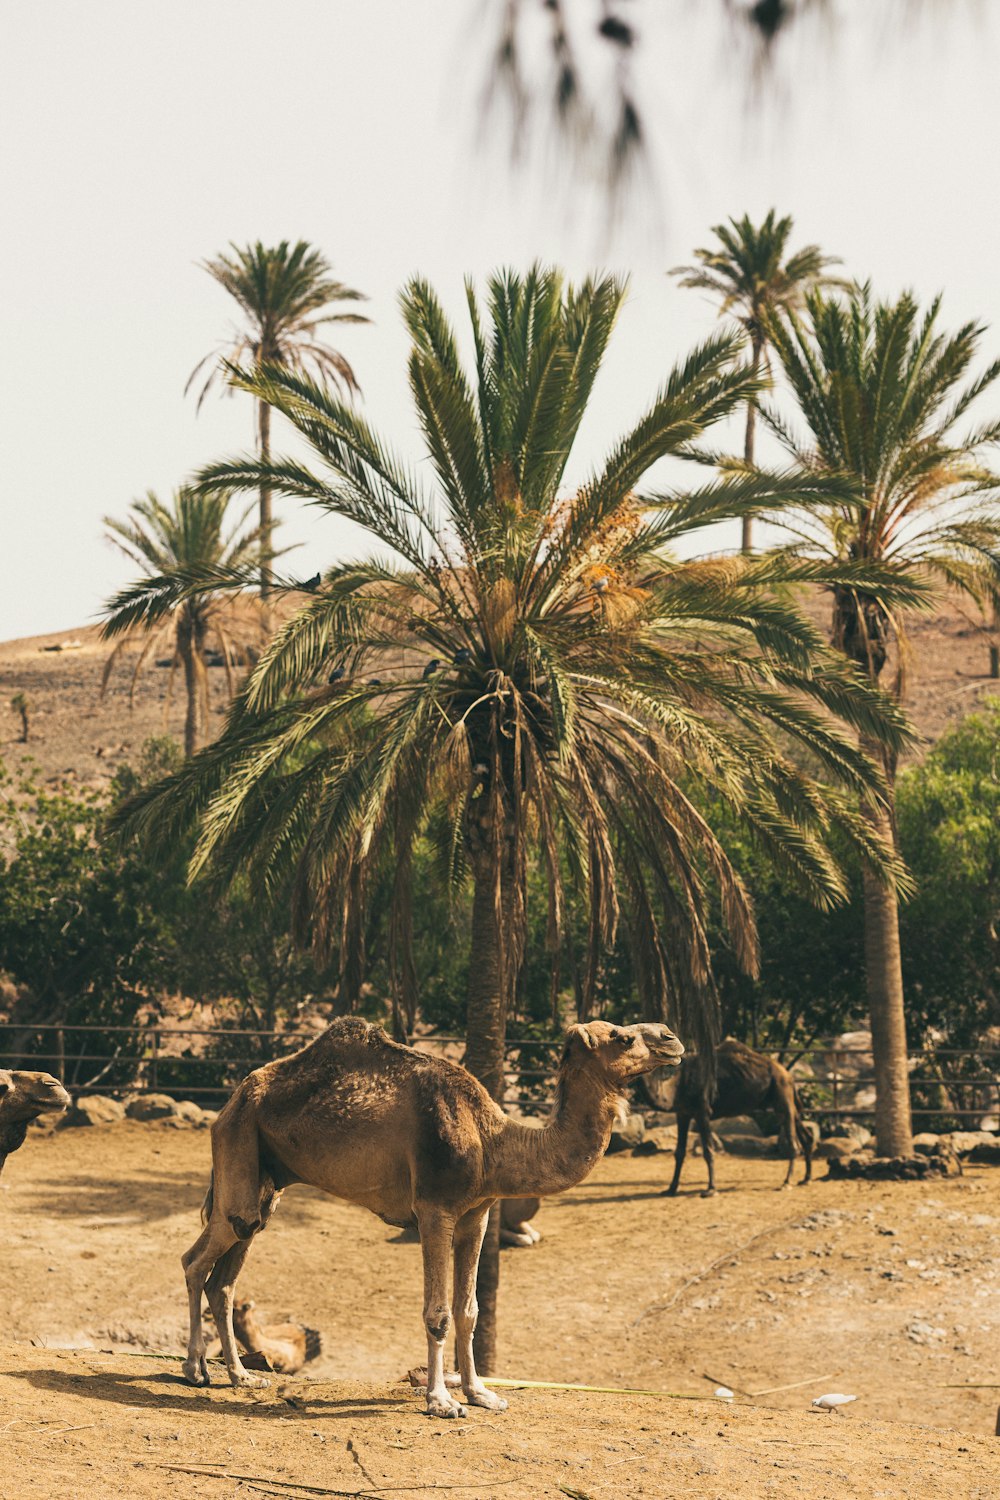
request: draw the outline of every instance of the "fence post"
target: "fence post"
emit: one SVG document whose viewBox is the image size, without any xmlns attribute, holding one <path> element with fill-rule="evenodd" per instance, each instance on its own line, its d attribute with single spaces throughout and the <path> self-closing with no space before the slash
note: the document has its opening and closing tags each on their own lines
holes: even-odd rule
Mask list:
<svg viewBox="0 0 1000 1500">
<path fill-rule="evenodd" d="M 159 1038 L 159 1030 L 154 1028 L 152 1035 L 151 1080 L 153 1093 L 158 1092 L 158 1060 Z"/>
<path fill-rule="evenodd" d="M 65 1039 L 63 1026 L 56 1027 L 56 1061 L 57 1071 L 56 1075 L 61 1084 L 65 1083 Z"/>
</svg>

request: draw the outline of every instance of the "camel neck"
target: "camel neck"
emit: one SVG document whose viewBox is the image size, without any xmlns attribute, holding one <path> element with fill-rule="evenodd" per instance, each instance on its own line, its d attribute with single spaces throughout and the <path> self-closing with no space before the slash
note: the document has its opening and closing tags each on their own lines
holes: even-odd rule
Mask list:
<svg viewBox="0 0 1000 1500">
<path fill-rule="evenodd" d="M 27 1121 L 17 1121 L 4 1127 L 0 1125 L 0 1172 L 2 1172 L 7 1156 L 18 1149 L 24 1142 L 27 1132 Z"/>
<path fill-rule="evenodd" d="M 570 1068 L 560 1074 L 556 1107 L 546 1126 L 539 1131 L 508 1119 L 500 1136 L 496 1177 L 501 1196 L 545 1196 L 560 1192 L 583 1180 L 605 1151 L 620 1104 L 620 1097 L 583 1068 Z"/>
</svg>

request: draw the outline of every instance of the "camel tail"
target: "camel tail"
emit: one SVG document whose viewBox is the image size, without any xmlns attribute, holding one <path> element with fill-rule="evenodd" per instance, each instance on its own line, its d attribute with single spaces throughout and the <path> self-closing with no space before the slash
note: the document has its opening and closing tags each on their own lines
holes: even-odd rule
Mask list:
<svg viewBox="0 0 1000 1500">
<path fill-rule="evenodd" d="M 214 1170 L 210 1176 L 210 1182 L 203 1203 L 201 1211 L 201 1221 L 203 1225 L 208 1223 L 211 1216 L 214 1204 Z"/>
<path fill-rule="evenodd" d="M 305 1337 L 305 1362 L 313 1361 L 323 1353 L 323 1336 L 321 1332 L 306 1326 L 303 1330 Z"/>
</svg>

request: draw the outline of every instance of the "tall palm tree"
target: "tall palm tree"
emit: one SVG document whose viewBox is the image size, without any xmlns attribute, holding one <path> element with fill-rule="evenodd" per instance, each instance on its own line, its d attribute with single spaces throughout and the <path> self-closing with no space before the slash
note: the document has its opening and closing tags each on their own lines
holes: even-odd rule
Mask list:
<svg viewBox="0 0 1000 1500">
<path fill-rule="evenodd" d="M 790 256 L 786 250 L 794 224 L 790 215 L 778 220 L 772 208 L 759 226 L 753 224 L 748 215 L 712 227 L 718 243 L 714 248 L 694 250 L 698 265 L 674 268 L 669 274 L 677 276 L 682 287 L 706 291 L 719 301 L 720 315 L 733 315 L 744 330 L 749 344 L 751 370 L 755 376 L 768 367 L 768 320 L 776 313 L 800 310 L 807 291 L 816 288 L 848 285 L 840 279 L 827 274 L 827 268 L 840 262 L 823 254 L 817 245 L 808 245 Z M 744 456 L 748 466 L 755 462 L 756 397 L 747 399 Z M 752 515 L 742 517 L 742 552 L 752 551 Z"/>
<path fill-rule="evenodd" d="M 201 265 L 235 299 L 244 317 L 244 326 L 199 362 L 185 385 L 185 394 L 208 366 L 208 374 L 199 391 L 198 408 L 225 369 L 225 361 L 281 364 L 303 373 L 310 370 L 349 394 L 360 391 L 354 372 L 346 358 L 319 338 L 319 330 L 327 324 L 367 323 L 371 320 L 356 311 L 334 310 L 337 305 L 365 300 L 363 295 L 335 279 L 324 255 L 304 241 L 267 248 L 259 241 L 243 248 L 231 243 L 231 251 Z M 264 481 L 259 491 L 259 524 L 263 545 L 261 551 L 260 594 L 265 599 L 270 590 L 271 540 L 273 526 L 271 489 Z M 257 401 L 258 454 L 265 466 L 271 455 L 270 405 Z"/>
<path fill-rule="evenodd" d="M 815 292 L 806 297 L 807 321 L 789 313 L 768 323 L 768 333 L 808 429 L 804 440 L 772 413 L 766 419 L 806 475 L 838 474 L 850 486 L 836 503 L 815 503 L 800 514 L 776 518 L 793 532 L 790 553 L 801 558 L 843 559 L 881 570 L 887 582 L 937 583 L 956 588 L 981 605 L 996 602 L 1000 577 L 1000 512 L 994 494 L 1000 476 L 982 461 L 982 450 L 1000 440 L 1000 422 L 962 427 L 967 408 L 1000 376 L 1000 361 L 970 378 L 984 328 L 970 322 L 951 335 L 938 331 L 939 298 L 921 315 L 912 294 L 879 304 L 866 286 L 855 289 L 846 302 Z M 906 1034 L 896 890 L 864 874 L 867 979 L 877 1091 L 878 1149 L 889 1156 L 912 1153 Z M 832 642 L 867 681 L 878 683 L 895 645 L 897 670 L 892 692 L 903 696 L 907 609 L 904 599 L 893 603 L 877 583 L 861 588 L 841 584 L 834 587 Z M 862 736 L 862 748 L 883 760 L 890 797 L 888 804 L 865 803 L 873 829 L 890 836 L 896 757 Z"/>
<path fill-rule="evenodd" d="M 231 693 L 235 686 L 232 668 L 239 651 L 239 625 L 233 621 L 230 599 L 220 592 L 202 589 L 150 618 L 145 606 L 147 579 L 168 577 L 176 583 L 195 575 L 202 580 L 213 571 L 223 580 L 238 576 L 258 558 L 259 531 L 245 529 L 246 513 L 227 534 L 225 522 L 230 496 L 197 492 L 181 487 L 168 507 L 152 493 L 132 503 L 128 520 L 103 519 L 110 539 L 141 570 L 141 580 L 122 591 L 107 604 L 102 634 L 106 638 L 121 637 L 106 662 L 102 680 L 102 693 L 122 651 L 139 637 L 146 636 L 133 668 L 130 699 L 149 656 L 168 639 L 173 643 L 174 665 L 183 668 L 187 700 L 184 743 L 186 755 L 191 756 L 205 742 L 209 701 L 206 650 L 213 638 L 221 652 Z"/>
<path fill-rule="evenodd" d="M 568 288 L 555 270 L 493 277 L 485 316 L 470 284 L 467 291 L 476 363 L 467 373 L 439 301 L 425 281 L 412 280 L 401 299 L 411 338 L 409 379 L 429 458 L 430 489 L 350 407 L 310 380 L 273 365 L 244 371 L 238 384 L 283 413 L 308 441 L 318 468 L 290 460 L 218 462 L 200 476 L 205 486 L 252 490 L 261 481 L 358 523 L 379 546 L 378 559 L 331 567 L 311 599 L 278 632 L 237 701 L 226 733 L 188 768 L 125 808 L 120 827 L 168 838 L 194 815 L 201 823 L 193 870 L 248 871 L 262 894 L 293 884 L 297 931 L 322 947 L 336 937 L 349 953 L 361 906 L 380 866 L 393 873 L 390 951 L 399 956 L 410 930 L 409 850 L 432 810 L 455 875 L 472 881 L 466 1064 L 498 1100 L 504 1096 L 505 1027 L 526 942 L 526 870 L 533 850 L 548 874 L 549 944 L 558 951 L 569 875 L 585 894 L 589 916 L 587 988 L 592 992 L 599 955 L 625 917 L 646 1011 L 669 1018 L 710 1055 L 717 1025 L 703 912 L 707 881 L 716 887 L 737 953 L 751 970 L 757 961 L 752 906 L 740 878 L 688 792 L 699 784 L 741 812 L 767 847 L 824 903 L 844 889 L 825 837 L 836 824 L 886 871 L 884 847 L 857 813 L 854 797 L 880 780 L 872 763 L 830 719 L 831 708 L 856 730 L 900 744 L 900 722 L 797 613 L 769 592 L 786 577 L 831 579 L 826 564 L 734 560 L 681 562 L 662 551 L 703 526 L 779 498 L 766 476 L 745 474 L 683 494 L 636 491 L 650 467 L 666 454 L 685 454 L 705 429 L 734 410 L 756 387 L 731 335 L 712 338 L 676 367 L 647 411 L 580 487 L 566 489 L 566 470 L 626 287 L 612 276 Z M 487 1369 L 494 1358 L 497 1242 L 484 1252 L 477 1354 Z M 830 779 L 824 786 L 804 771 L 794 747 L 807 746 Z M 813 493 L 809 477 L 788 481 L 787 503 Z M 156 608 L 172 595 L 169 581 L 150 587 Z"/>
</svg>

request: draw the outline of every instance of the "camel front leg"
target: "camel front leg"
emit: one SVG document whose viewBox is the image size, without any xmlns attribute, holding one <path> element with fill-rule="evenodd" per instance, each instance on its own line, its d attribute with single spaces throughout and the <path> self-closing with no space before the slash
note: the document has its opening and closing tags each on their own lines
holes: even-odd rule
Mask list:
<svg viewBox="0 0 1000 1500">
<path fill-rule="evenodd" d="M 456 1345 L 463 1392 L 469 1404 L 495 1411 L 506 1410 L 508 1402 L 486 1387 L 478 1375 L 475 1367 L 473 1343 L 478 1314 L 476 1288 L 479 1259 L 488 1221 L 490 1206 L 465 1216 L 457 1225 L 454 1240 L 454 1284 L 453 1301 L 456 1329 Z"/>
<path fill-rule="evenodd" d="M 451 1311 L 448 1295 L 448 1274 L 455 1229 L 455 1220 L 438 1209 L 416 1207 L 416 1213 L 419 1226 L 424 1276 L 424 1320 L 427 1336 L 428 1357 L 427 1414 L 444 1418 L 461 1418 L 467 1415 L 466 1408 L 451 1395 L 446 1386 L 444 1367 L 444 1348 L 451 1322 Z"/>
</svg>

